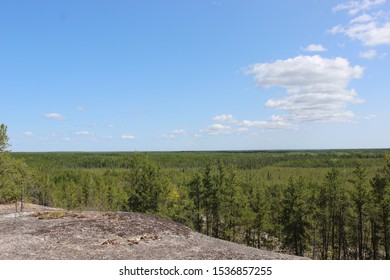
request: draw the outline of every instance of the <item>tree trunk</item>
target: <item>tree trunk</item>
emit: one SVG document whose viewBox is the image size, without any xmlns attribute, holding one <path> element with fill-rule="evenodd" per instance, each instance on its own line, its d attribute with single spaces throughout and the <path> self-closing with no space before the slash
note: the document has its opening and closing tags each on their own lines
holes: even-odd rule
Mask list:
<svg viewBox="0 0 390 280">
<path fill-rule="evenodd" d="M 359 260 L 363 260 L 363 217 L 362 208 L 360 205 L 358 208 L 358 258 Z"/>
</svg>

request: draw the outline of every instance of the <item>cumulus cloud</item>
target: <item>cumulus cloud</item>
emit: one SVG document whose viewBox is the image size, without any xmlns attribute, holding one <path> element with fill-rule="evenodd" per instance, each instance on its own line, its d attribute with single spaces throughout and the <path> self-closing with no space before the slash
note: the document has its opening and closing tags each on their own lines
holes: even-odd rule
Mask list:
<svg viewBox="0 0 390 280">
<path fill-rule="evenodd" d="M 382 45 L 390 45 L 390 22 L 389 22 L 385 12 L 382 11 L 370 14 L 366 12 L 360 15 L 355 15 L 360 12 L 368 10 L 385 2 L 385 0 L 380 0 L 372 1 L 367 0 L 363 1 L 351 1 L 346 4 L 341 4 L 335 7 L 334 11 L 344 10 L 348 10 L 349 14 L 355 16 L 354 18 L 350 20 L 348 24 L 334 26 L 330 31 L 334 34 L 340 33 L 345 35 L 352 39 L 361 41 L 363 45 L 371 47 Z"/>
<path fill-rule="evenodd" d="M 48 119 L 57 120 L 62 120 L 66 119 L 62 114 L 56 113 L 47 113 L 49 114 L 45 114 L 44 117 Z"/>
<path fill-rule="evenodd" d="M 305 48 L 303 48 L 303 50 L 311 52 L 323 52 L 328 50 L 323 46 L 320 44 L 311 44 L 309 45 Z"/>
<path fill-rule="evenodd" d="M 121 138 L 123 140 L 132 140 L 136 139 L 136 137 L 132 135 L 122 135 Z"/>
<path fill-rule="evenodd" d="M 266 63 L 256 64 L 247 69 L 247 74 L 254 75 L 254 80 L 257 86 L 262 88 L 277 87 L 281 87 L 286 89 L 288 96 L 281 99 L 270 99 L 264 104 L 268 107 L 285 111 L 288 113 L 284 117 L 284 121 L 348 121 L 354 118 L 353 113 L 346 110 L 347 103 L 358 103 L 363 101 L 357 97 L 356 91 L 347 89 L 348 83 L 353 79 L 361 78 L 363 73 L 363 68 L 359 66 L 350 66 L 348 59 L 338 57 L 330 59 L 316 55 L 314 56 L 300 56 L 283 60 L 278 60 L 272 63 Z"/>
<path fill-rule="evenodd" d="M 23 133 L 23 136 L 29 137 L 33 136 L 33 133 L 31 131 L 27 131 Z"/>
<path fill-rule="evenodd" d="M 349 14 L 354 15 L 362 11 L 365 11 L 371 9 L 376 6 L 383 4 L 387 1 L 385 0 L 363 0 L 361 1 L 350 1 L 346 3 L 343 3 L 339 4 L 333 8 L 334 13 L 335 12 L 343 10 L 347 10 Z"/>
</svg>

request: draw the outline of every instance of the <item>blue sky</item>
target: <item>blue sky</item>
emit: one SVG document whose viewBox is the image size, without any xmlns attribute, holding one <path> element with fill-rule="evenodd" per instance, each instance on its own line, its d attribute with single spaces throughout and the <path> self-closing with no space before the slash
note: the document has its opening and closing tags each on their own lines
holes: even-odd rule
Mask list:
<svg viewBox="0 0 390 280">
<path fill-rule="evenodd" d="M 135 151 L 294 149 L 368 148 L 390 148 L 390 121 L 390 3 L 385 0 L 328 1 L 246 0 L 153 1 L 119 0 L 59 0 L 55 1 L 0 0 L 0 122 L 7 125 L 13 151 Z"/>
</svg>

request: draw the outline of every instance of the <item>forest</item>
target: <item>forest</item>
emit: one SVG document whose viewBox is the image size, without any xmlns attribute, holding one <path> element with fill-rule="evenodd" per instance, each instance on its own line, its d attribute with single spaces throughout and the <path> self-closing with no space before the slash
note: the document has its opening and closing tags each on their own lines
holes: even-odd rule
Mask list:
<svg viewBox="0 0 390 280">
<path fill-rule="evenodd" d="M 304 256 L 315 259 L 390 259 L 390 149 L 342 150 L 263 151 L 150 152 L 102 152 L 98 153 L 74 152 L 17 153 L 9 151 L 7 127 L 1 124 L 0 131 L 0 203 L 15 203 L 15 211 L 23 211 L 24 202 L 68 209 L 99 211 L 132 211 L 156 214 L 186 225 L 199 232 L 218 238 L 258 248 Z"/>
</svg>

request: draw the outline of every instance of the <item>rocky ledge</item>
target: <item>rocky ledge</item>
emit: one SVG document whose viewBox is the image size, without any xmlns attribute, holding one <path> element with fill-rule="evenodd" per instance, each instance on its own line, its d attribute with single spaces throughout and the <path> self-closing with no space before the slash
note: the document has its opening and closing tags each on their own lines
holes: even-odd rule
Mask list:
<svg viewBox="0 0 390 280">
<path fill-rule="evenodd" d="M 193 231 L 189 228 L 178 223 L 157 216 L 141 213 L 72 211 L 68 211 L 28 204 L 22 213 L 15 213 L 15 206 L 0 205 L 0 260 L 30 260 L 34 259 L 53 260 L 121 260 L 125 259 L 138 260 L 148 260 L 152 259 L 163 260 L 188 260 L 269 259 L 301 259 L 303 258 L 253 248 L 213 238 Z"/>
</svg>

